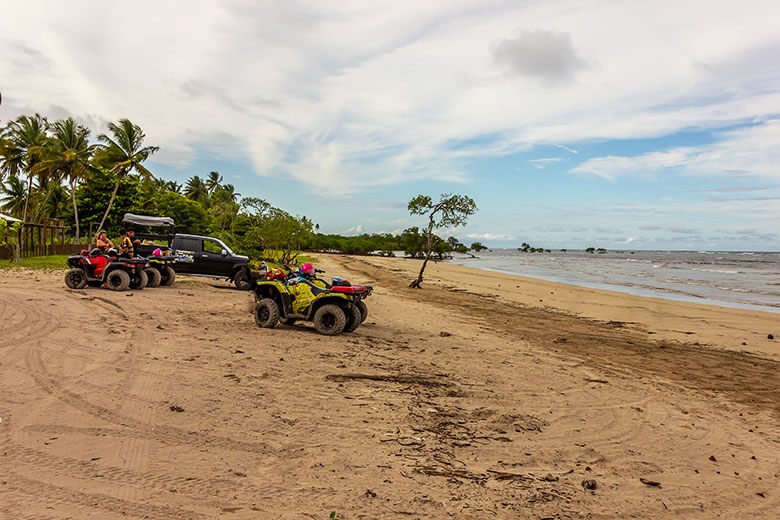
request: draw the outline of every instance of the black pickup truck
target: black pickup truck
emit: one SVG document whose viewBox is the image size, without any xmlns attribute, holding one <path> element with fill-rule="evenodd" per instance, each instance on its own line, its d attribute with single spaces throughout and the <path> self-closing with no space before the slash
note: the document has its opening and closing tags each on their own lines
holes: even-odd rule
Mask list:
<svg viewBox="0 0 780 520">
<path fill-rule="evenodd" d="M 168 250 L 166 254 L 174 258 L 173 268 L 176 273 L 226 279 L 234 283 L 238 289 L 250 289 L 249 257 L 235 253 L 218 238 L 172 233 L 174 224 L 173 219 L 166 217 L 153 217 L 126 213 L 123 219 L 125 225 L 157 227 L 164 227 L 170 233 L 158 234 L 136 232 L 135 238 L 142 240 L 135 248 L 136 254 L 149 257 L 156 248 Z"/>
</svg>

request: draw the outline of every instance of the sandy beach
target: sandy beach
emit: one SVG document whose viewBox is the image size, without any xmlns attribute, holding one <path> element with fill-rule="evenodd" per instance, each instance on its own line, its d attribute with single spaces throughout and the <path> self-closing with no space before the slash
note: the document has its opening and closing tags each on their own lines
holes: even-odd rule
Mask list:
<svg viewBox="0 0 780 520">
<path fill-rule="evenodd" d="M 119 518 L 182 519 L 327 518 L 334 510 L 343 520 L 361 518 L 776 518 L 780 505 L 780 339 L 780 320 L 776 314 L 633 296 L 436 263 L 429 264 L 421 291 L 406 287 L 421 263 L 412 260 L 321 255 L 317 264 L 329 274 L 373 285 L 368 320 L 355 333 L 322 337 L 308 324 L 259 330 L 249 312 L 250 295 L 215 280 L 181 277 L 173 287 L 120 293 L 97 289 L 68 291 L 59 272 L 0 270 L 0 519 Z"/>
</svg>

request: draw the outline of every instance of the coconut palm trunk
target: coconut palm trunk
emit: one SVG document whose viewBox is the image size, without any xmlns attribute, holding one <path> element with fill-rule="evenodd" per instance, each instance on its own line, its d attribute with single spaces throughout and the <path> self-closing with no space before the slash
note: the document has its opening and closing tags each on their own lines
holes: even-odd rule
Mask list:
<svg viewBox="0 0 780 520">
<path fill-rule="evenodd" d="M 76 243 L 80 245 L 80 232 L 78 212 L 76 199 L 75 194 L 75 190 L 74 181 L 75 180 L 71 179 L 70 183 L 72 203 L 73 203 L 74 217 L 75 230 L 76 238 Z"/>
<path fill-rule="evenodd" d="M 109 213 L 112 208 L 120 184 L 125 172 L 123 171 L 118 174 L 117 181 L 113 190 L 112 195 L 107 208 L 104 214 L 96 232 L 95 236 L 99 236 L 102 229 Z M 90 237 L 91 241 L 94 237 Z"/>
<path fill-rule="evenodd" d="M 27 193 L 25 199 L 25 204 L 23 213 L 22 224 L 22 231 L 17 250 L 17 263 L 20 263 L 20 253 L 24 248 L 26 236 L 27 235 L 25 227 L 27 223 L 27 217 L 29 202 L 32 186 L 32 174 L 28 174 L 28 186 Z"/>
<path fill-rule="evenodd" d="M 28 186 L 26 195 L 25 200 L 25 204 L 23 214 L 23 218 L 22 220 L 23 224 L 26 224 L 29 202 L 31 192 L 32 184 L 32 174 L 28 174 Z"/>
</svg>

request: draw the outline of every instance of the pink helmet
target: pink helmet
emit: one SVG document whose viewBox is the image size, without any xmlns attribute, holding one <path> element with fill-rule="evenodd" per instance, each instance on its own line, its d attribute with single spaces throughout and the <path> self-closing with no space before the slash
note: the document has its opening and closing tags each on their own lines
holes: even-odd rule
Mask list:
<svg viewBox="0 0 780 520">
<path fill-rule="evenodd" d="M 311 275 L 314 274 L 314 269 L 311 263 L 305 263 L 301 266 L 301 270 L 303 273 Z"/>
<path fill-rule="evenodd" d="M 162 252 L 160 248 L 156 248 L 153 252 L 153 256 L 162 256 Z"/>
</svg>

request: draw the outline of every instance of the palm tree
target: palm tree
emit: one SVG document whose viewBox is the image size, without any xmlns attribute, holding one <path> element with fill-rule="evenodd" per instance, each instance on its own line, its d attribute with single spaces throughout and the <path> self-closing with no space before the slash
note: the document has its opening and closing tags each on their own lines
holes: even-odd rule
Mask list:
<svg viewBox="0 0 780 520">
<path fill-rule="evenodd" d="M 21 116 L 7 124 L 7 139 L 11 142 L 10 150 L 3 157 L 3 162 L 0 166 L 6 173 L 18 175 L 20 173 L 27 175 L 28 185 L 26 195 L 22 220 L 26 222 L 30 196 L 32 189 L 33 175 L 31 170 L 42 159 L 47 138 L 46 132 L 49 126 L 45 117 L 36 114 L 32 116 Z"/>
<path fill-rule="evenodd" d="M 164 185 L 164 190 L 167 191 L 173 192 L 179 194 L 181 194 L 182 186 L 180 183 L 173 181 L 166 181 Z"/>
<path fill-rule="evenodd" d="M 41 216 L 51 219 L 55 219 L 62 215 L 66 210 L 70 198 L 67 190 L 58 182 L 51 182 L 48 187 L 46 197 L 39 212 Z"/>
<path fill-rule="evenodd" d="M 225 202 L 236 203 L 241 194 L 236 192 L 234 186 L 231 184 L 226 184 L 219 187 L 217 191 L 211 197 Z"/>
<path fill-rule="evenodd" d="M 11 216 L 18 217 L 22 215 L 26 190 L 24 182 L 15 174 L 10 174 L 6 183 L 0 186 L 0 190 L 5 196 L 0 199 L 4 211 L 8 212 Z"/>
<path fill-rule="evenodd" d="M 208 202 L 209 192 L 207 186 L 200 177 L 196 175 L 188 180 L 184 192 L 185 197 L 189 199 L 200 203 L 204 205 Z"/>
<path fill-rule="evenodd" d="M 221 175 L 216 171 L 211 171 L 206 179 L 205 184 L 208 190 L 209 194 L 213 193 L 217 189 L 219 188 L 223 179 Z"/>
<path fill-rule="evenodd" d="M 135 170 L 144 178 L 153 178 L 152 173 L 145 167 L 141 163 L 148 159 L 151 155 L 160 149 L 156 146 L 143 146 L 145 135 L 139 126 L 125 118 L 119 120 L 118 124 L 110 123 L 108 127 L 112 137 L 105 134 L 98 135 L 98 139 L 106 144 L 106 151 L 112 158 L 113 166 L 111 170 L 116 176 L 116 183 L 109 204 L 97 230 L 99 234 L 112 207 L 121 181 L 128 172 Z"/>
<path fill-rule="evenodd" d="M 6 128 L 0 128 L 0 183 L 4 179 L 6 172 L 5 164 L 12 152 L 12 144 L 10 140 L 6 134 Z"/>
<path fill-rule="evenodd" d="M 57 121 L 52 126 L 52 137 L 46 159 L 35 165 L 33 172 L 48 172 L 68 179 L 73 207 L 76 235 L 76 242 L 80 244 L 80 232 L 77 203 L 75 194 L 76 190 L 75 185 L 86 177 L 86 173 L 95 169 L 89 163 L 96 145 L 89 145 L 88 139 L 90 131 L 85 127 L 76 123 L 71 117 Z"/>
<path fill-rule="evenodd" d="M 138 190 L 138 192 L 140 199 L 138 207 L 148 211 L 153 211 L 156 206 L 156 201 L 159 195 L 165 191 L 166 180 L 150 178 L 144 178 L 140 184 Z"/>
</svg>

